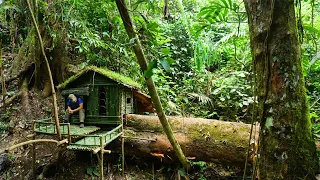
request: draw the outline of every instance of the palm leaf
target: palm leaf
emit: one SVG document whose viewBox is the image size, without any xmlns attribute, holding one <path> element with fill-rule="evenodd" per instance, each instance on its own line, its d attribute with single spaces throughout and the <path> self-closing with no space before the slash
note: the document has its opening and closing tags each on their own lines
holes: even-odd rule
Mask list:
<svg viewBox="0 0 320 180">
<path fill-rule="evenodd" d="M 188 97 L 192 100 L 194 100 L 198 102 L 203 105 L 211 105 L 209 106 L 213 107 L 213 103 L 211 99 L 211 98 L 204 94 L 200 93 L 188 93 Z"/>
</svg>

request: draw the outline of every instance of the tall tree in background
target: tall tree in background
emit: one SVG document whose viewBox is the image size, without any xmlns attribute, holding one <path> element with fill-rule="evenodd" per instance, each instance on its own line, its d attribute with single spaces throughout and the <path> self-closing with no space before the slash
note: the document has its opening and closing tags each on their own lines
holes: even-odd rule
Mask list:
<svg viewBox="0 0 320 180">
<path fill-rule="evenodd" d="M 304 78 L 302 72 L 299 41 L 297 37 L 294 6 L 294 0 L 245 0 L 246 9 L 248 14 L 251 44 L 251 50 L 253 58 L 255 81 L 255 92 L 258 99 L 258 106 L 256 115 L 261 123 L 260 146 L 259 152 L 260 156 L 258 164 L 259 174 L 259 179 L 313 179 L 318 166 L 318 161 L 314 142 L 311 132 L 311 123 L 309 117 L 309 110 L 306 98 L 306 92 L 304 84 Z"/>
</svg>

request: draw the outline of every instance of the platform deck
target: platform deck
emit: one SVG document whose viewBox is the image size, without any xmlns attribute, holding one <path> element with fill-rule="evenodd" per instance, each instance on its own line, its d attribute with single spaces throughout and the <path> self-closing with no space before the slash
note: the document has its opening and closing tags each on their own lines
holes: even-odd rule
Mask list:
<svg viewBox="0 0 320 180">
<path fill-rule="evenodd" d="M 99 130 L 100 130 L 100 128 L 95 126 L 86 126 L 82 128 L 79 127 L 79 125 L 70 125 L 70 135 L 72 136 L 76 136 L 90 134 Z M 47 124 L 49 125 L 44 125 L 36 127 L 35 131 L 38 133 L 45 134 L 52 134 L 52 135 L 57 133 L 56 130 L 55 124 Z M 65 125 L 61 126 L 60 127 L 60 131 L 62 135 L 68 135 L 68 127 Z"/>
</svg>

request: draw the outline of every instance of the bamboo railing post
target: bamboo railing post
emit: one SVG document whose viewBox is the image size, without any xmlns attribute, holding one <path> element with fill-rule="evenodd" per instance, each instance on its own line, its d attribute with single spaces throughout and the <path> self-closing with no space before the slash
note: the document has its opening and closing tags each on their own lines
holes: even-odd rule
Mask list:
<svg viewBox="0 0 320 180">
<path fill-rule="evenodd" d="M 36 169 L 35 165 L 36 159 L 35 161 L 36 157 L 36 143 L 33 143 L 32 146 L 32 163 L 33 175 L 33 179 L 36 180 Z M 35 121 L 32 122 L 32 126 L 33 140 L 37 139 L 36 138 L 35 127 Z"/>
<path fill-rule="evenodd" d="M 103 146 L 103 138 L 104 137 L 100 136 L 100 149 L 101 147 L 100 152 L 100 163 L 99 161 L 100 165 L 100 180 L 103 180 L 103 152 L 104 154 L 103 149 L 104 149 Z"/>
<path fill-rule="evenodd" d="M 125 161 L 124 154 L 124 137 L 123 124 L 123 120 L 121 121 L 122 123 L 122 128 L 121 129 L 122 133 L 121 137 L 121 141 L 122 147 L 121 145 L 122 150 L 121 148 L 122 160 L 122 175 L 124 178 L 124 159 Z"/>
<path fill-rule="evenodd" d="M 71 144 L 71 138 L 70 127 L 70 123 L 68 123 L 68 142 L 69 140 L 68 144 Z"/>
</svg>

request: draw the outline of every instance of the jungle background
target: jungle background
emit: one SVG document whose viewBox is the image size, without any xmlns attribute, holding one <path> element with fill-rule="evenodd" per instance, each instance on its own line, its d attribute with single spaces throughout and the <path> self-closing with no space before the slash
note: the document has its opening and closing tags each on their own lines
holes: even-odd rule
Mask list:
<svg viewBox="0 0 320 180">
<path fill-rule="evenodd" d="M 132 49 L 133 40 L 128 38 L 115 3 L 111 1 L 73 0 L 33 0 L 32 4 L 44 43 L 45 49 L 53 74 L 54 85 L 58 85 L 85 66 L 91 65 L 104 67 L 132 78 L 144 85 L 144 76 L 152 75 L 167 115 L 190 117 L 198 117 L 247 123 L 251 122 L 253 98 L 252 93 L 252 59 L 250 51 L 250 42 L 247 18 L 243 1 L 238 0 L 215 0 L 211 1 L 193 0 L 176 1 L 134 0 L 128 1 L 130 11 L 143 46 L 147 58 L 150 64 L 147 72 L 141 72 Z M 31 127 L 31 120 L 52 116 L 51 101 L 50 96 L 51 90 L 46 67 L 25 0 L 2 0 L 0 6 L 0 33 L 2 49 L 1 59 L 2 81 L 6 81 L 6 87 L 1 89 L 0 99 L 7 99 L 1 102 L 0 147 L 4 147 L 9 143 L 19 142 L 25 138 Z M 314 136 L 319 140 L 320 126 L 320 102 L 320 84 L 319 80 L 320 64 L 319 38 L 320 34 L 320 3 L 313 0 L 296 1 L 296 23 L 302 50 L 301 54 L 309 104 Z M 241 169 L 232 169 L 202 162 L 196 162 L 198 170 L 192 177 L 196 179 L 229 178 L 241 177 Z M 17 150 L 14 156 L 10 156 L 11 165 L 3 171 L 1 177 L 19 179 L 28 174 L 27 153 L 24 147 Z M 80 170 L 64 170 L 72 172 L 82 172 L 83 177 L 94 178 L 96 170 L 92 165 L 85 166 L 78 162 L 73 162 L 72 167 L 79 165 Z M 159 167 L 157 178 L 172 178 L 176 172 L 173 167 L 163 169 Z M 146 164 L 139 167 L 133 166 L 131 174 L 133 179 L 136 172 L 142 169 L 150 172 L 151 164 Z M 50 161 L 49 153 L 43 149 L 43 155 L 49 157 L 38 162 L 42 168 L 47 168 Z M 110 165 L 118 168 L 118 159 L 114 157 L 109 162 L 116 162 Z M 147 179 L 151 177 L 147 172 L 140 174 L 139 180 L 143 176 Z M 43 176 L 52 177 L 56 175 L 48 173 Z M 61 119 L 63 109 L 59 107 Z M 71 159 L 78 155 L 68 155 Z"/>
</svg>

